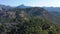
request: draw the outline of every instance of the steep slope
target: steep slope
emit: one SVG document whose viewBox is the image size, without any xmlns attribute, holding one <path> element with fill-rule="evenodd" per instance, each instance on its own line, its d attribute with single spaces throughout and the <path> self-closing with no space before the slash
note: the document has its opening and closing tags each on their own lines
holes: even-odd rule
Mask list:
<svg viewBox="0 0 60 34">
<path fill-rule="evenodd" d="M 48 12 L 44 9 L 39 7 L 31 7 L 33 8 L 28 8 L 20 9 L 22 8 L 18 9 L 14 9 L 19 11 L 17 11 L 18 13 L 21 12 L 23 9 L 24 12 L 31 16 L 37 16 L 42 15 Z"/>
<path fill-rule="evenodd" d="M 59 18 L 55 16 L 51 13 L 44 9 L 40 7 L 31 7 L 33 8 L 29 8 L 19 9 L 15 9 L 19 11 L 16 11 L 19 13 L 23 10 L 25 14 L 31 17 L 36 17 L 34 16 L 43 17 L 52 21 L 56 24 L 59 24 L 60 26 L 60 18 Z"/>
<path fill-rule="evenodd" d="M 17 8 L 9 9 L 6 11 L 2 11 L 0 14 L 1 19 L 0 22 L 1 22 L 0 25 L 0 34 L 60 34 L 60 26 L 59 26 L 55 24 L 59 22 L 54 23 L 56 22 L 51 22 L 56 20 L 52 20 L 57 18 L 50 13 L 44 9 L 40 7 L 32 7 L 28 8 Z"/>
<path fill-rule="evenodd" d="M 21 17 L 43 17 L 54 22 L 55 24 L 59 24 L 60 25 L 60 18 L 59 18 L 55 16 L 52 13 L 49 12 L 43 8 L 40 7 L 30 7 L 30 8 L 14 8 L 14 9 L 10 9 L 7 11 L 7 15 L 8 13 L 12 13 L 13 16 L 15 15 L 20 21 Z M 11 16 L 10 18 L 12 18 L 12 16 L 9 14 Z M 5 13 L 5 12 L 4 13 Z M 13 13 L 12 13 L 13 12 Z M 15 14 L 14 14 L 15 13 Z M 5 15 L 5 14 L 4 14 Z M 56 22 L 56 23 L 55 22 Z"/>
<path fill-rule="evenodd" d="M 28 20 L 23 20 L 18 24 L 13 27 L 15 28 L 12 28 L 9 32 L 8 30 L 7 34 L 15 34 L 13 33 L 18 34 L 60 34 L 60 28 L 58 27 L 56 26 L 58 25 L 55 25 L 51 22 L 50 22 L 47 20 L 40 17 L 34 17 L 31 19 L 28 18 Z"/>
<path fill-rule="evenodd" d="M 0 7 L 7 7 L 5 8 L 8 10 L 4 10 L 1 8 L 0 11 L 0 16 L 2 19 L 5 18 L 12 19 L 10 18 L 15 18 L 16 15 L 18 18 L 18 19 L 22 17 L 19 16 L 26 15 L 23 17 L 27 16 L 25 17 L 36 17 L 34 16 L 42 17 L 46 18 L 52 21 L 58 23 L 56 24 L 60 24 L 60 18 L 56 16 L 54 16 L 54 15 L 43 8 L 39 7 L 31 7 L 27 8 L 29 7 L 23 8 L 15 8 L 7 9 L 9 7 L 2 5 L 4 6 L 0 5 Z M 26 7 L 24 5 L 21 7 Z M 23 14 L 22 15 L 22 13 L 23 13 Z"/>
<path fill-rule="evenodd" d="M 51 14 L 57 17 L 60 17 L 60 12 L 50 12 Z"/>
</svg>

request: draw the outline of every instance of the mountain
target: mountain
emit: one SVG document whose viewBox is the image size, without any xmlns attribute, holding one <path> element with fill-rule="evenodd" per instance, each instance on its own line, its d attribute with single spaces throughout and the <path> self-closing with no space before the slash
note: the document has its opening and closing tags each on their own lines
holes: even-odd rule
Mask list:
<svg viewBox="0 0 60 34">
<path fill-rule="evenodd" d="M 49 11 L 53 11 L 60 12 L 60 7 L 42 7 L 45 9 Z"/>
<path fill-rule="evenodd" d="M 12 8 L 14 7 L 2 5 L 0 3 L 0 10 L 7 10 L 11 8 Z"/>
<path fill-rule="evenodd" d="M 36 17 L 37 16 L 37 17 L 43 17 L 54 22 L 55 24 L 60 24 L 59 22 L 60 22 L 60 18 L 59 17 L 57 17 L 57 15 L 54 13 L 49 12 L 48 10 L 46 10 L 44 8 L 41 7 L 29 7 L 28 9 L 27 7 L 20 5 L 25 8 L 19 8 L 19 7 L 18 8 L 12 8 L 7 10 L 7 11 L 3 12 L 0 13 L 1 20 L 2 18 L 8 18 L 9 19 L 15 18 L 15 16 L 18 17 L 19 21 L 21 17 L 21 15 L 22 17 L 29 17 L 30 16 L 30 17 Z M 16 14 L 16 15 L 15 14 Z M 22 15 L 23 15 L 23 16 Z M 56 15 L 56 16 L 55 16 Z"/>
<path fill-rule="evenodd" d="M 0 11 L 0 19 L 5 19 L 6 18 L 11 19 L 16 17 L 14 16 L 17 16 L 19 20 L 20 16 L 25 15 L 24 18 L 26 16 L 27 17 L 28 16 L 33 17 L 38 16 L 39 17 L 43 17 L 48 19 L 54 22 L 56 22 L 56 24 L 60 24 L 59 21 L 60 23 L 60 14 L 59 16 L 60 13 L 52 12 L 51 12 L 42 7 L 30 7 L 22 5 L 18 6 L 19 7 L 15 7 L 13 8 L 12 6 L 12 8 L 8 6 L 2 5 L 0 5 L 1 8 L 0 9 L 1 11 L 2 9 L 2 12 Z M 19 16 L 20 13 L 24 13 L 22 14 Z M 54 11 L 52 9 L 54 8 L 50 9 L 52 11 Z M 18 15 L 15 15 L 16 14 Z"/>
<path fill-rule="evenodd" d="M 60 18 L 56 16 L 54 15 L 56 14 L 51 14 L 53 13 L 49 12 L 43 8 L 39 7 L 32 7 L 30 8 L 18 8 L 12 9 L 10 10 L 10 9 L 6 12 L 9 12 L 13 14 L 16 12 L 16 16 L 18 19 L 19 20 L 23 17 L 42 17 L 52 21 L 52 23 L 53 21 L 55 25 L 56 24 L 60 25 Z M 11 12 L 10 11 L 13 11 L 13 13 Z M 9 13 L 9 15 L 10 15 L 10 14 Z"/>
<path fill-rule="evenodd" d="M 18 7 L 12 8 L 5 10 L 7 9 L 3 10 L 3 8 L 1 12 L 0 10 L 0 34 L 60 34 L 60 25 L 59 27 L 60 23 L 60 18 L 56 17 L 54 16 L 56 15 L 54 15 L 43 8 L 41 7 L 28 7 L 30 8 L 23 6 L 22 7 L 20 6 Z M 7 7 L 6 6 L 6 8 L 7 8 Z"/>
<path fill-rule="evenodd" d="M 60 16 L 60 12 L 55 12 L 57 11 L 53 12 L 49 12 L 53 15 L 59 17 Z"/>
<path fill-rule="evenodd" d="M 49 16 L 50 20 L 51 20 L 59 24 L 60 24 L 60 7 L 44 7 L 44 9 L 48 11 L 51 15 L 54 15 L 50 17 Z"/>
<path fill-rule="evenodd" d="M 28 6 L 21 5 L 19 6 L 15 7 L 17 8 L 30 8 L 32 6 Z"/>
</svg>

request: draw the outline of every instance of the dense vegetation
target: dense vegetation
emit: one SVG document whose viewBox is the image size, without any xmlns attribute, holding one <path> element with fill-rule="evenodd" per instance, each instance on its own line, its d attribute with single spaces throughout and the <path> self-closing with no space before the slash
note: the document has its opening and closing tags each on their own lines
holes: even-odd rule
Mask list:
<svg viewBox="0 0 60 34">
<path fill-rule="evenodd" d="M 30 8 L 24 8 L 26 9 L 19 8 L 15 8 L 7 10 L 2 11 L 4 10 L 0 11 L 0 34 L 60 34 L 60 26 L 55 23 L 52 22 L 52 19 L 54 19 L 54 16 L 53 16 L 44 9 L 39 7 L 34 7 Z M 51 19 L 51 20 L 50 21 L 50 19 Z"/>
<path fill-rule="evenodd" d="M 23 18 L 22 17 L 22 21 L 20 21 L 16 18 L 11 20 L 14 22 L 15 22 L 19 23 L 17 25 L 13 25 L 13 28 L 9 27 L 11 28 L 7 28 L 4 24 L 0 26 L 0 34 L 60 34 L 60 27 L 54 24 L 50 21 L 44 18 L 40 17 L 36 17 L 30 18 L 29 17 L 25 19 Z M 12 25 L 12 24 L 11 23 L 11 25 Z"/>
</svg>

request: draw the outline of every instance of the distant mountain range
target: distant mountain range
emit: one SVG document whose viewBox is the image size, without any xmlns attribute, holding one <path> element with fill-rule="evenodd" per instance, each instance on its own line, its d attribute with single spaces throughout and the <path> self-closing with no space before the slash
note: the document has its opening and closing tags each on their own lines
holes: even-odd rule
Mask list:
<svg viewBox="0 0 60 34">
<path fill-rule="evenodd" d="M 0 5 L 0 9 L 5 10 L 9 10 L 7 9 L 13 8 L 13 7 L 2 5 Z"/>
<path fill-rule="evenodd" d="M 6 10 L 10 8 L 31 8 L 31 6 L 26 6 L 22 4 L 22 5 L 15 7 L 8 6 L 2 5 L 0 5 L 0 9 L 5 9 Z M 41 7 L 44 8 L 46 10 L 50 11 L 50 12 L 54 11 L 55 12 L 60 12 L 60 7 Z"/>
<path fill-rule="evenodd" d="M 16 8 L 31 8 L 31 6 L 26 6 L 22 5 L 15 7 L 8 6 L 2 5 L 0 5 L 0 10 L 6 10 Z"/>
<path fill-rule="evenodd" d="M 53 11 L 54 12 L 60 12 L 60 7 L 42 7 L 45 9 L 51 12 Z"/>
</svg>

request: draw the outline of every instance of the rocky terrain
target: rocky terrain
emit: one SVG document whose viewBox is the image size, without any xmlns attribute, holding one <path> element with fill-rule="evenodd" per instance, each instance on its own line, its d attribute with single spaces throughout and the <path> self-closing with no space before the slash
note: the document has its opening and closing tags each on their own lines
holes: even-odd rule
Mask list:
<svg viewBox="0 0 60 34">
<path fill-rule="evenodd" d="M 0 32 L 1 34 L 60 34 L 60 26 L 59 25 L 60 25 L 60 18 L 57 17 L 51 13 L 52 13 L 48 12 L 48 10 L 46 10 L 43 8 L 42 7 L 28 7 L 28 8 L 25 6 L 24 7 L 22 6 L 22 7 L 20 6 L 16 8 L 16 7 L 13 7 L 12 8 L 8 6 L 4 6 L 3 7 L 0 5 Z M 9 7 L 8 9 L 7 7 Z M 43 33 L 43 32 L 45 32 Z M 6 8 L 5 7 L 6 7 Z M 21 7 L 21 8 L 20 7 Z M 23 8 L 22 8 L 23 7 Z M 25 7 L 25 8 L 24 7 Z"/>
</svg>

